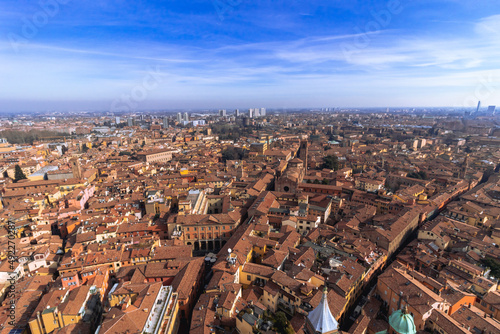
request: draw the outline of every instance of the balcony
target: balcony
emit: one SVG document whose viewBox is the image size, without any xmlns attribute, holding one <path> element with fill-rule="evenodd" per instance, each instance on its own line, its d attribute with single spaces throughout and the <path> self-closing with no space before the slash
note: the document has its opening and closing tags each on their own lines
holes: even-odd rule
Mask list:
<svg viewBox="0 0 500 334">
<path fill-rule="evenodd" d="M 293 316 L 295 312 L 295 310 L 293 306 L 292 306 L 282 298 L 278 298 L 278 309 L 282 310 L 282 311 L 291 316 Z"/>
</svg>

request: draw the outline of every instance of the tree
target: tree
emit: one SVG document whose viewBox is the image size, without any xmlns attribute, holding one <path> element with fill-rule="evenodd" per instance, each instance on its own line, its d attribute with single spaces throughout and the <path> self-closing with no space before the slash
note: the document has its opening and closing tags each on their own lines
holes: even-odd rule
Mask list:
<svg viewBox="0 0 500 334">
<path fill-rule="evenodd" d="M 222 152 L 222 161 L 225 162 L 228 160 L 240 160 L 244 158 L 246 153 L 246 151 L 240 148 L 229 147 L 223 151 Z"/>
<path fill-rule="evenodd" d="M 481 263 L 487 267 L 489 267 L 491 270 L 490 275 L 500 279 L 500 261 L 496 260 L 492 258 L 486 258 L 481 260 Z"/>
<path fill-rule="evenodd" d="M 337 170 L 339 169 L 339 166 L 338 157 L 334 155 L 329 155 L 325 157 L 324 156 L 323 161 L 322 168 Z"/>
<path fill-rule="evenodd" d="M 225 162 L 228 160 L 237 160 L 238 158 L 238 154 L 234 148 L 228 148 L 222 152 L 222 161 Z"/>
<path fill-rule="evenodd" d="M 19 165 L 16 165 L 15 168 L 15 177 L 14 182 L 16 182 L 23 179 L 27 179 L 26 175 L 24 173 Z"/>
<path fill-rule="evenodd" d="M 290 324 L 284 312 L 280 311 L 278 312 L 277 312 L 274 319 L 275 319 L 275 326 L 277 330 L 278 333 L 288 334 L 289 333 L 294 333 L 293 328 L 291 328 Z"/>
<path fill-rule="evenodd" d="M 119 154 L 119 156 L 126 156 L 124 155 L 131 156 L 132 154 L 132 153 L 128 151 L 121 151 Z"/>
</svg>

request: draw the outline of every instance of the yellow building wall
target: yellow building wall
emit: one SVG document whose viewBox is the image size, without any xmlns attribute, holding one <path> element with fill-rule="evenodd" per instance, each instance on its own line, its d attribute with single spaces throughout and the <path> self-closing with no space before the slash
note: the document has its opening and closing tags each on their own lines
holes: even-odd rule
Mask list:
<svg viewBox="0 0 500 334">
<path fill-rule="evenodd" d="M 36 319 L 29 322 L 30 333 L 33 334 L 43 334 L 41 330 L 40 326 L 38 322 L 38 319 Z"/>
<path fill-rule="evenodd" d="M 310 283 L 314 285 L 319 288 L 320 287 L 324 285 L 324 280 L 322 280 L 315 276 L 312 276 L 310 280 Z"/>
<path fill-rule="evenodd" d="M 77 324 L 81 319 L 81 317 L 77 315 L 64 315 L 60 313 L 58 315 L 60 323 L 64 326 L 62 327 L 72 324 Z"/>
<path fill-rule="evenodd" d="M 261 298 L 261 303 L 267 307 L 272 313 L 276 312 L 277 305 L 278 301 L 278 294 L 275 295 L 277 296 L 273 296 L 268 293 L 264 290 L 263 296 Z"/>
<path fill-rule="evenodd" d="M 137 294 L 132 294 L 130 295 L 111 295 L 109 301 L 111 307 L 113 307 L 117 305 L 124 299 L 129 296 L 130 296 L 129 303 L 128 302 L 129 307 L 131 303 L 137 296 Z"/>
<path fill-rule="evenodd" d="M 252 274 L 242 271 L 240 275 L 240 278 L 239 283 L 245 286 L 248 286 L 252 284 L 252 282 L 256 280 L 256 278 L 260 278 L 260 279 L 268 281 L 268 278 L 257 274 Z M 250 276 L 250 280 L 248 280 L 248 276 Z"/>
<path fill-rule="evenodd" d="M 43 326 L 45 327 L 45 332 L 49 333 L 56 329 L 60 327 L 60 321 L 54 313 L 50 312 L 50 313 L 41 314 L 41 318 L 43 322 Z"/>
<path fill-rule="evenodd" d="M 236 326 L 238 333 L 243 334 L 253 334 L 253 327 L 245 321 L 238 318 L 236 318 Z"/>
<path fill-rule="evenodd" d="M 179 304 L 177 300 L 178 299 L 176 299 L 174 308 L 171 313 L 170 317 L 171 319 L 170 326 L 162 333 L 170 334 L 174 334 L 178 332 L 179 323 L 180 319 L 178 315 L 179 311 Z"/>
<path fill-rule="evenodd" d="M 264 245 L 264 247 L 253 246 L 253 252 L 256 253 L 256 256 L 261 257 L 263 257 L 265 254 L 267 250 L 267 245 Z"/>
</svg>

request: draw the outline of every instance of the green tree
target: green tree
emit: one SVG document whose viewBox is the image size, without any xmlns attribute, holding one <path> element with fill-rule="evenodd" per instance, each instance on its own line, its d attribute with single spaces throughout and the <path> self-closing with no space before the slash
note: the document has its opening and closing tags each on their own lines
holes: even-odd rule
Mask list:
<svg viewBox="0 0 500 334">
<path fill-rule="evenodd" d="M 23 131 L 11 130 L 5 130 L 0 132 L 0 138 L 6 138 L 9 143 L 14 144 L 31 144 L 34 142 L 32 141 L 48 138 L 54 139 L 56 136 L 62 139 L 70 136 L 66 133 L 61 133 L 52 131 L 42 130 L 31 130 L 27 132 Z"/>
<path fill-rule="evenodd" d="M 15 177 L 14 181 L 16 182 L 23 179 L 27 179 L 26 175 L 24 173 L 19 165 L 16 165 L 15 168 Z"/>
<path fill-rule="evenodd" d="M 238 154 L 234 148 L 226 148 L 222 153 L 222 161 L 225 162 L 228 160 L 237 160 L 238 158 Z"/>
<path fill-rule="evenodd" d="M 244 158 L 247 152 L 244 150 L 240 148 L 229 147 L 223 151 L 222 152 L 222 161 L 225 162 L 228 160 L 240 160 Z"/>
<path fill-rule="evenodd" d="M 481 260 L 481 263 L 491 269 L 490 275 L 491 275 L 499 279 L 500 279 L 500 261 L 492 258 L 486 258 Z"/>
<path fill-rule="evenodd" d="M 339 164 L 338 157 L 334 155 L 329 155 L 325 157 L 324 156 L 323 161 L 322 168 L 329 169 L 338 170 L 339 168 Z"/>
<path fill-rule="evenodd" d="M 275 326 L 277 330 L 278 333 L 285 334 L 294 333 L 293 328 L 291 328 L 290 323 L 287 318 L 284 312 L 280 311 L 278 312 L 277 312 L 274 319 L 275 319 Z"/>
<path fill-rule="evenodd" d="M 321 140 L 321 136 L 319 135 L 311 135 L 310 138 L 311 141 L 314 142 L 319 142 Z"/>
</svg>

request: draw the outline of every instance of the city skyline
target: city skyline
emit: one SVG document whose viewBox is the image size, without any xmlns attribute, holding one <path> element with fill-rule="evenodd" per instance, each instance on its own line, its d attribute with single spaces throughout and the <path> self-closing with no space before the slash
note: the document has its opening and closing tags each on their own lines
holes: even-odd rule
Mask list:
<svg viewBox="0 0 500 334">
<path fill-rule="evenodd" d="M 234 1 L 148 2 L 139 5 L 129 1 L 111 1 L 81 4 L 69 1 L 3 2 L 1 6 L 0 75 L 0 112 L 59 110 L 85 110 L 138 111 L 150 109 L 228 109 L 259 105 L 269 108 L 288 108 L 318 106 L 357 107 L 442 106 L 475 107 L 479 99 L 484 106 L 497 105 L 500 98 L 500 12 L 493 1 L 425 1 L 417 3 L 406 1 L 372 1 L 365 7 L 362 2 L 340 1 L 330 5 L 324 1 L 260 2 Z"/>
</svg>

